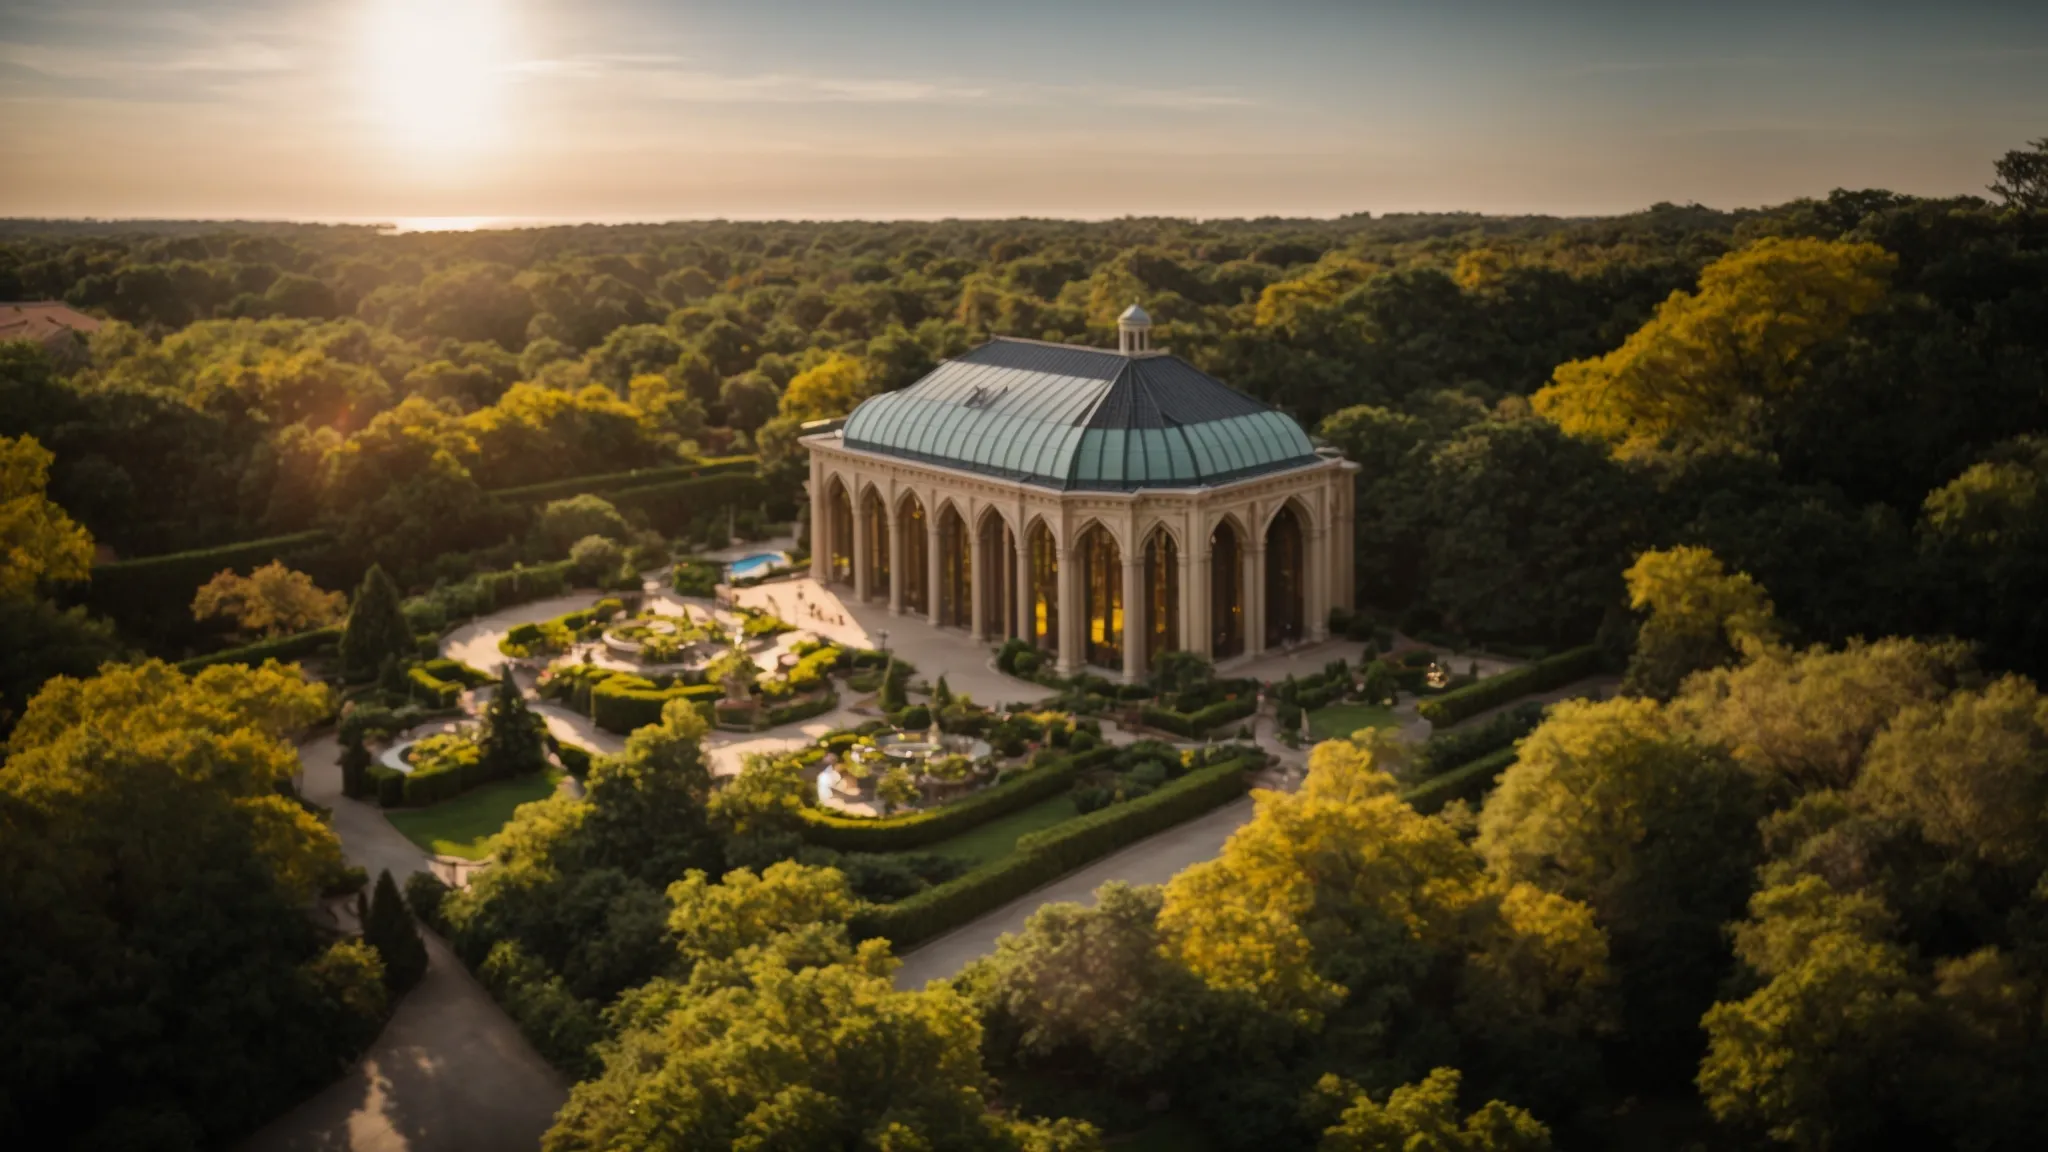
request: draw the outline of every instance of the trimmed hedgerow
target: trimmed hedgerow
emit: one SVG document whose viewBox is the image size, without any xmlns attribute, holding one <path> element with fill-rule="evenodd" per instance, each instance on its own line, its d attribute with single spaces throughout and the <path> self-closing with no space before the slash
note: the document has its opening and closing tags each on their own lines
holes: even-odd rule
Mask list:
<svg viewBox="0 0 2048 1152">
<path fill-rule="evenodd" d="M 732 506 L 750 506 L 761 502 L 765 494 L 765 485 L 758 475 L 730 473 L 698 477 L 616 490 L 605 495 L 622 513 L 637 508 L 644 513 L 650 525 L 671 536 L 684 528 L 696 517 Z"/>
<path fill-rule="evenodd" d="M 804 810 L 802 835 L 808 844 L 848 852 L 895 852 L 924 847 L 1066 791 L 1083 771 L 1114 761 L 1115 749 L 1099 748 L 1060 759 L 936 809 L 880 819 L 833 816 L 808 808 Z"/>
<path fill-rule="evenodd" d="M 406 673 L 411 696 L 439 708 L 452 708 L 459 702 L 464 686 L 461 682 L 442 679 L 429 672 L 422 666 L 415 666 Z"/>
<path fill-rule="evenodd" d="M 332 653 L 341 636 L 342 628 L 336 626 L 276 638 L 183 661 L 176 665 L 180 671 L 191 674 L 210 666 L 228 664 L 258 665 L 270 659 L 288 662 L 308 656 Z"/>
<path fill-rule="evenodd" d="M 596 495 L 721 474 L 755 472 L 758 462 L 758 457 L 744 455 L 705 460 L 699 463 L 586 476 L 490 491 L 490 496 L 505 502 L 532 505 L 585 494 Z"/>
<path fill-rule="evenodd" d="M 1491 708 L 1531 694 L 1558 688 L 1591 674 L 1599 668 L 1602 656 L 1598 646 L 1589 645 L 1571 650 L 1545 660 L 1490 677 L 1423 702 L 1417 707 L 1418 714 L 1438 726 L 1451 725 Z"/>
<path fill-rule="evenodd" d="M 1476 802 L 1488 792 L 1503 772 L 1516 761 L 1518 750 L 1513 747 L 1504 748 L 1434 777 L 1403 794 L 1402 798 L 1418 811 L 1428 815 L 1436 812 L 1454 800 Z"/>
<path fill-rule="evenodd" d="M 1191 713 L 1185 713 L 1158 707 L 1145 707 L 1141 713 L 1143 722 L 1147 725 L 1191 739 L 1198 738 L 1212 729 L 1249 717 L 1257 710 L 1256 698 L 1241 696 L 1236 699 L 1221 701 Z"/>
<path fill-rule="evenodd" d="M 859 938 L 887 937 L 898 951 L 965 923 L 1113 851 L 1209 811 L 1243 794 L 1249 786 L 1248 771 L 1257 761 L 1240 759 L 1200 769 L 1145 796 L 1022 838 L 1013 853 L 951 881 L 927 889 L 892 905 L 869 905 L 856 916 L 852 928 Z"/>
</svg>

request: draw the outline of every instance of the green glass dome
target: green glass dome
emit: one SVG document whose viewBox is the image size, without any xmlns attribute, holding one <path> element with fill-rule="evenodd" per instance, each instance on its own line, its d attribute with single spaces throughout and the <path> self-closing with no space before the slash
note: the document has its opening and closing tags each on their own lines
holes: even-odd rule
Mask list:
<svg viewBox="0 0 2048 1152">
<path fill-rule="evenodd" d="M 1294 420 L 1230 388 L 1176 357 L 1157 353 L 1127 355 L 1101 349 L 999 338 L 944 363 L 914 385 L 864 401 L 844 423 L 843 443 L 852 448 L 1066 490 L 1120 490 L 1201 487 L 1312 464 L 1318 459 L 1306 434 Z"/>
</svg>

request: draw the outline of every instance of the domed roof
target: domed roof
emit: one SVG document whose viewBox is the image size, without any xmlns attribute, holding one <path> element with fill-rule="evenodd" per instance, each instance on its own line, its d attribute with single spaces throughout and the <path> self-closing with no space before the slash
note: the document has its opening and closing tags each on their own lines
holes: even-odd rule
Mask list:
<svg viewBox="0 0 2048 1152">
<path fill-rule="evenodd" d="M 1151 325 L 1151 320 L 1148 313 L 1134 301 L 1119 317 L 1119 325 Z"/>
<path fill-rule="evenodd" d="M 1210 377 L 1177 357 L 1163 354 L 1127 355 L 1103 349 L 998 338 L 944 364 L 903 390 L 867 399 L 846 421 L 841 435 L 847 447 L 1062 489 L 1124 490 L 1200 487 L 1318 463 L 1310 441 L 1297 422 Z"/>
</svg>

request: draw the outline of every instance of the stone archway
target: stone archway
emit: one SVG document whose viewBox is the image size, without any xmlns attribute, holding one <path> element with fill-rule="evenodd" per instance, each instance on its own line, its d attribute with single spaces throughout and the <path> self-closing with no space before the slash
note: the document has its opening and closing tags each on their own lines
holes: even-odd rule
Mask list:
<svg viewBox="0 0 2048 1152">
<path fill-rule="evenodd" d="M 870 598 L 888 599 L 890 591 L 891 570 L 890 555 L 890 526 L 885 503 L 877 491 L 871 487 L 862 492 L 859 529 L 864 539 L 867 563 L 866 582 L 866 595 Z"/>
<path fill-rule="evenodd" d="M 829 483 L 827 501 L 827 541 L 821 542 L 827 549 L 828 562 L 827 573 L 828 582 L 850 586 L 854 578 L 854 518 L 851 500 L 845 484 L 836 476 Z"/>
<path fill-rule="evenodd" d="M 905 611 L 929 616 L 932 590 L 929 585 L 930 534 L 928 518 L 923 503 L 914 492 L 905 492 L 898 504 L 898 530 L 902 535 L 901 575 L 902 591 L 900 607 Z"/>
<path fill-rule="evenodd" d="M 1083 532 L 1076 549 L 1081 564 L 1083 625 L 1083 655 L 1086 663 L 1121 670 L 1123 666 L 1125 608 L 1121 551 L 1114 536 L 1101 524 L 1094 524 Z"/>
<path fill-rule="evenodd" d="M 1264 603 L 1265 607 L 1264 634 L 1266 647 L 1273 648 L 1303 639 L 1305 633 L 1307 568 L 1305 562 L 1304 525 L 1290 500 L 1276 512 L 1266 530 L 1265 542 Z"/>
<path fill-rule="evenodd" d="M 1220 661 L 1242 654 L 1245 649 L 1243 566 L 1243 539 L 1232 520 L 1224 519 L 1215 526 L 1210 535 L 1210 590 L 1211 658 Z"/>
<path fill-rule="evenodd" d="M 943 627 L 972 628 L 973 550 L 964 519 L 953 502 L 947 501 L 941 509 L 938 518 L 937 544 L 939 555 L 938 620 Z"/>
<path fill-rule="evenodd" d="M 1001 514 L 992 508 L 983 512 L 978 529 L 982 566 L 973 575 L 982 585 L 981 634 L 992 639 L 1008 639 L 1018 635 L 1018 596 L 1015 534 Z"/>
<path fill-rule="evenodd" d="M 1054 653 L 1060 651 L 1059 582 L 1058 548 L 1052 534 L 1042 519 L 1033 523 L 1027 535 L 1030 584 L 1028 595 L 1030 634 L 1026 638 L 1036 646 Z"/>
<path fill-rule="evenodd" d="M 1171 533 L 1163 526 L 1158 526 L 1146 538 L 1143 555 L 1143 590 L 1146 615 L 1144 668 L 1150 671 L 1159 655 L 1182 648 L 1180 632 L 1180 599 L 1179 548 Z"/>
</svg>

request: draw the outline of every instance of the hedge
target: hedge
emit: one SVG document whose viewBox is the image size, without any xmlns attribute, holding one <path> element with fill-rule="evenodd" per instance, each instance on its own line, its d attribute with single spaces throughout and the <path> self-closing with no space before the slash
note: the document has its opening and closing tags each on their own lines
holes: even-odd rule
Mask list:
<svg viewBox="0 0 2048 1152">
<path fill-rule="evenodd" d="M 467 790 L 464 773 L 459 766 L 426 770 L 416 770 L 403 778 L 402 801 L 406 807 L 422 807 L 453 798 Z"/>
<path fill-rule="evenodd" d="M 591 718 L 598 727 L 624 736 L 639 728 L 660 723 L 662 709 L 670 700 L 681 699 L 693 701 L 709 723 L 715 721 L 711 713 L 712 704 L 724 694 L 720 686 L 676 684 L 663 689 L 640 677 L 623 674 L 596 682 L 590 690 Z"/>
<path fill-rule="evenodd" d="M 1141 713 L 1143 722 L 1147 725 L 1192 739 L 1199 738 L 1210 730 L 1251 716 L 1257 709 L 1256 698 L 1241 695 L 1238 699 L 1222 701 L 1192 713 L 1186 713 L 1155 707 L 1145 707 Z"/>
<path fill-rule="evenodd" d="M 1438 811 L 1452 801 L 1460 799 L 1475 803 L 1489 790 L 1498 778 L 1517 759 L 1518 751 L 1515 747 L 1504 748 L 1437 776 L 1402 794 L 1402 798 L 1419 812 L 1430 814 Z"/>
<path fill-rule="evenodd" d="M 600 495 L 621 490 L 650 487 L 657 484 L 730 473 L 753 473 L 757 468 L 759 458 L 749 455 L 708 459 L 699 463 L 594 475 L 493 490 L 488 495 L 508 503 L 535 504 L 586 494 Z"/>
<path fill-rule="evenodd" d="M 435 658 L 424 661 L 419 667 L 439 679 L 456 682 L 466 687 L 478 687 L 499 682 L 499 678 L 462 662 L 446 658 Z"/>
<path fill-rule="evenodd" d="M 759 476 L 724 473 L 618 490 L 607 494 L 606 498 L 623 512 L 635 508 L 644 512 L 650 525 L 671 536 L 684 529 L 699 515 L 729 506 L 760 503 L 765 493 L 765 485 Z"/>
<path fill-rule="evenodd" d="M 368 770 L 379 805 L 385 808 L 396 808 L 404 806 L 407 774 L 373 761 Z"/>
<path fill-rule="evenodd" d="M 835 693 L 827 692 L 817 697 L 769 708 L 766 712 L 769 728 L 811 718 L 829 712 L 838 707 L 839 699 Z"/>
<path fill-rule="evenodd" d="M 831 816 L 810 808 L 803 809 L 803 838 L 812 845 L 847 852 L 895 852 L 919 848 L 964 832 L 989 821 L 1065 792 L 1083 771 L 1114 761 L 1115 749 L 1101 748 L 1063 758 L 933 810 L 877 819 Z"/>
<path fill-rule="evenodd" d="M 851 926 L 859 938 L 887 937 L 898 952 L 967 922 L 1118 849 L 1221 806 L 1246 792 L 1251 761 L 1237 760 L 1194 771 L 1148 795 L 1023 837 L 1013 853 L 946 883 L 931 887 L 895 904 L 864 907 Z"/>
<path fill-rule="evenodd" d="M 338 642 L 343 629 L 337 626 L 276 638 L 183 661 L 177 664 L 179 671 L 190 674 L 214 665 L 231 664 L 257 665 L 271 659 L 289 662 L 310 655 L 330 653 Z"/>
<path fill-rule="evenodd" d="M 1478 713 L 1524 696 L 1561 687 L 1597 671 L 1602 659 L 1601 649 L 1588 644 L 1535 663 L 1490 677 L 1423 702 L 1417 707 L 1418 714 L 1439 727 L 1455 724 Z"/>
<path fill-rule="evenodd" d="M 189 642 L 202 634 L 191 618 L 190 607 L 198 588 L 224 569 L 248 570 L 276 560 L 284 562 L 332 543 L 333 535 L 322 529 L 95 565 L 91 569 L 89 585 L 82 591 L 83 602 L 95 613 L 111 618 L 126 632 L 147 633 L 151 622 L 173 622 L 180 637 Z"/>
<path fill-rule="evenodd" d="M 562 742 L 557 745 L 557 757 L 566 772 L 580 781 L 588 777 L 593 761 L 593 756 L 590 751 L 578 745 Z"/>
<path fill-rule="evenodd" d="M 449 708 L 458 705 L 464 686 L 462 682 L 442 679 L 427 671 L 425 667 L 417 665 L 408 670 L 407 678 L 410 691 L 416 698 L 422 697 L 436 707 Z"/>
<path fill-rule="evenodd" d="M 1433 776 L 1462 766 L 1474 760 L 1508 747 L 1533 730 L 1542 722 L 1547 706 L 1536 702 L 1527 702 L 1472 725 L 1458 727 L 1433 735 L 1420 746 L 1415 757 L 1416 766 L 1423 776 Z"/>
</svg>

